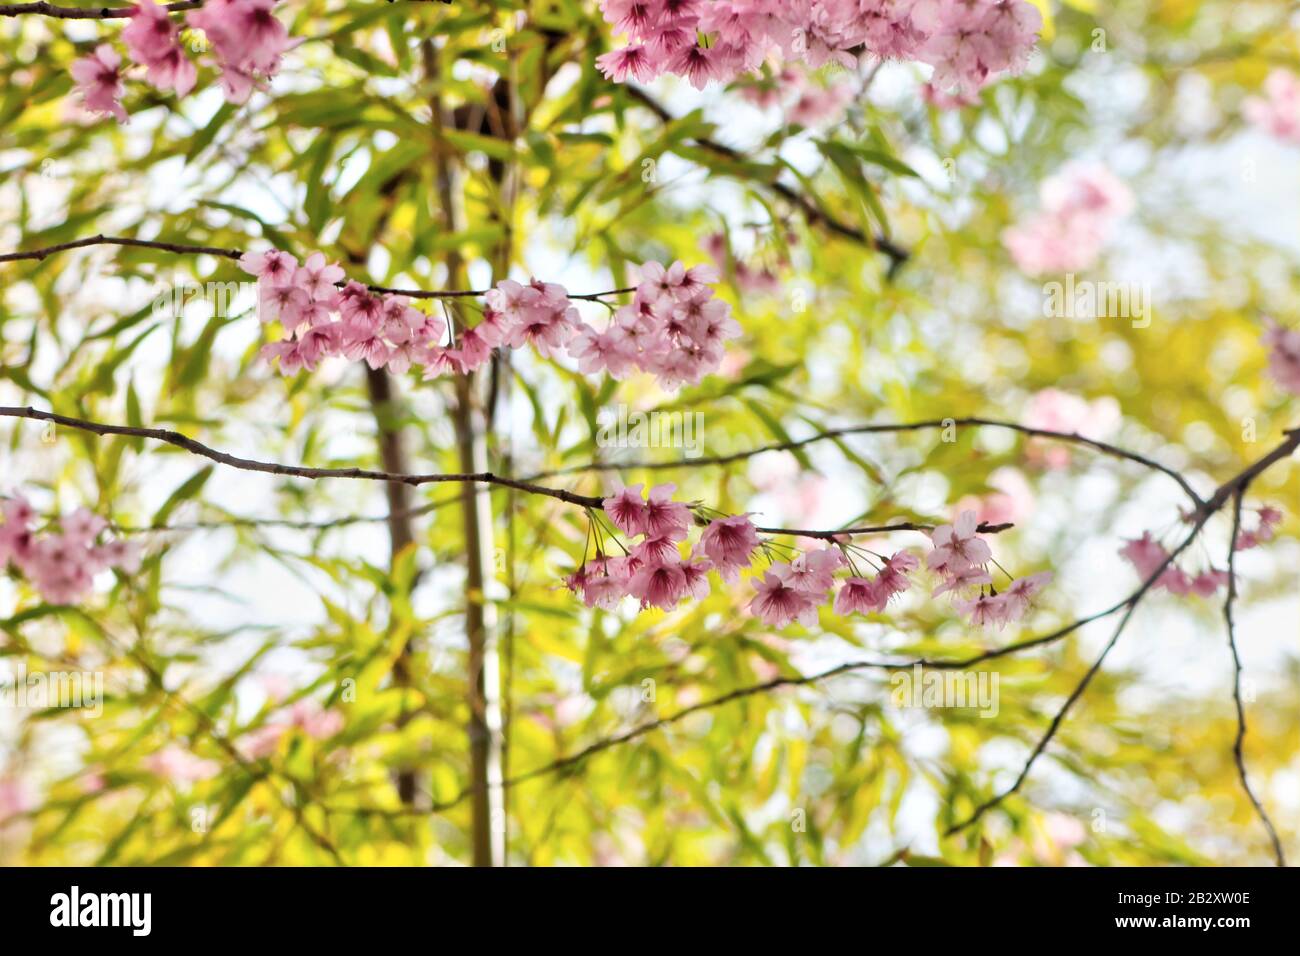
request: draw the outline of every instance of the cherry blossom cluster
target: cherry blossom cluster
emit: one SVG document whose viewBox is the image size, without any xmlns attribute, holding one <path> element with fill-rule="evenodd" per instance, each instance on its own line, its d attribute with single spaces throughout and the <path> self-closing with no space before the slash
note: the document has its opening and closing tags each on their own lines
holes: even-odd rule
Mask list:
<svg viewBox="0 0 1300 956">
<path fill-rule="evenodd" d="M 273 15 L 274 0 L 209 0 L 200 8 L 187 13 L 186 24 L 203 32 L 221 72 L 220 83 L 227 101 L 234 103 L 246 102 L 252 90 L 277 73 L 283 54 L 294 44 L 283 24 Z M 151 0 L 141 0 L 135 6 L 121 37 L 133 64 L 146 68 L 145 81 L 160 91 L 174 90 L 178 98 L 187 95 L 196 85 L 196 69 L 181 41 L 179 22 L 173 20 L 166 7 Z M 109 44 L 100 44 L 93 53 L 74 62 L 70 69 L 87 111 L 112 116 L 124 124 L 129 119 L 121 101 L 124 91 L 124 69 L 121 55 Z"/>
<path fill-rule="evenodd" d="M 644 493 L 640 484 L 621 488 L 601 502 L 606 517 L 633 544 L 629 549 L 611 537 L 624 553 L 611 556 L 594 517 L 592 527 L 596 532 L 596 555 L 565 578 L 566 588 L 580 595 L 587 606 L 614 609 L 627 597 L 635 598 L 642 608 L 672 609 L 690 596 L 700 600 L 710 593 L 710 571 L 732 584 L 754 563 L 756 553 L 767 555 L 773 546 L 764 543 L 748 514 L 718 517 L 708 521 L 695 544 L 683 553 L 693 520 L 691 506 L 673 500 L 674 484 L 657 485 Z M 768 626 L 781 628 L 795 621 L 811 627 L 834 591 L 833 609 L 838 615 L 882 613 L 893 597 L 911 588 L 910 574 L 922 566 L 919 557 L 904 549 L 885 557 L 841 539 L 821 547 L 804 551 L 787 561 L 773 561 L 761 573 L 755 569 L 750 578 L 755 593 L 747 608 Z M 1050 571 L 1015 580 L 999 594 L 986 567 L 993 557 L 987 543 L 976 534 L 977 516 L 968 510 L 953 524 L 935 528 L 926 566 L 941 579 L 932 596 L 951 594 L 973 624 L 1002 626 L 1023 616 L 1035 594 L 1052 578 Z M 864 574 L 857 561 L 864 560 L 875 573 Z M 845 569 L 850 573 L 841 580 L 836 575 Z"/>
<path fill-rule="evenodd" d="M 644 263 L 632 302 L 615 310 L 603 330 L 585 323 L 563 286 L 534 279 L 527 284 L 505 279 L 485 294 L 481 319 L 474 325 L 449 334 L 448 324 L 413 307 L 405 295 L 373 293 L 356 281 L 343 282 L 345 272 L 317 251 L 301 263 L 285 252 L 245 253 L 240 267 L 258 278 L 258 314 L 263 323 L 280 322 L 285 338 L 264 347 L 263 358 L 277 361 L 283 375 L 314 370 L 323 358 L 338 356 L 401 373 L 420 365 L 427 380 L 449 372 L 465 375 L 483 365 L 496 347 L 532 347 L 547 358 L 567 353 L 585 374 L 605 372 L 619 380 L 636 371 L 652 373 L 665 389 L 698 382 L 722 363 L 724 342 L 741 334 L 726 302 L 715 297 L 711 284 L 719 279 L 716 268 Z"/>
<path fill-rule="evenodd" d="M 1154 538 L 1149 530 L 1136 539 L 1128 539 L 1118 553 L 1131 563 L 1144 580 L 1150 578 L 1158 569 L 1165 567 L 1151 587 L 1182 596 L 1194 594 L 1204 597 L 1211 597 L 1229 581 L 1229 572 L 1212 567 L 1194 574 L 1189 573 L 1171 562 L 1166 566 L 1170 553 L 1166 547 Z M 1279 509 L 1267 505 L 1253 510 L 1255 527 L 1240 529 L 1233 544 L 1234 550 L 1241 551 L 1257 547 L 1272 540 L 1284 516 Z M 1184 523 L 1195 519 L 1192 514 L 1183 514 Z"/>
<path fill-rule="evenodd" d="M 1236 550 L 1246 550 L 1256 547 L 1273 540 L 1277 528 L 1281 523 L 1283 515 L 1280 510 L 1272 506 L 1264 506 L 1254 511 L 1257 523 L 1253 529 L 1241 529 L 1234 544 Z"/>
<path fill-rule="evenodd" d="M 1266 330 L 1262 340 L 1270 350 L 1269 359 L 1270 372 L 1281 388 L 1296 394 L 1300 394 L 1300 330 L 1285 329 L 1269 318 L 1266 322 Z"/>
<path fill-rule="evenodd" d="M 1025 221 L 1004 231 L 1003 242 L 1020 269 L 1030 275 L 1087 269 L 1095 263 L 1116 222 L 1133 210 L 1134 200 L 1131 191 L 1104 166 L 1079 163 L 1072 164 L 1043 182 L 1040 188 L 1041 209 Z"/>
<path fill-rule="evenodd" d="M 973 625 L 1002 627 L 1023 617 L 1028 610 L 1035 595 L 1052 580 L 1054 572 L 1045 571 L 1012 580 L 1001 593 L 996 590 L 988 565 L 993 561 L 991 549 L 986 541 L 977 534 L 978 518 L 976 512 L 967 510 L 962 512 L 954 523 L 938 527 L 931 533 L 932 549 L 926 557 L 926 568 L 940 576 L 941 581 L 931 594 L 934 598 L 946 593 L 954 595 L 956 607 Z"/>
<path fill-rule="evenodd" d="M 1248 97 L 1243 104 L 1243 113 L 1249 121 L 1279 139 L 1300 145 L 1300 76 L 1282 69 L 1276 69 L 1269 74 L 1264 85 L 1264 97 Z"/>
<path fill-rule="evenodd" d="M 59 523 L 59 530 L 37 530 L 36 511 L 22 496 L 13 496 L 0 503 L 0 571 L 12 563 L 50 604 L 72 604 L 90 592 L 95 574 L 110 568 L 116 568 L 130 575 L 140 568 L 141 552 L 133 543 L 118 539 L 100 542 L 108 524 L 104 519 L 83 508 L 63 517 Z"/>
<path fill-rule="evenodd" d="M 1152 588 L 1182 596 L 1194 594 L 1204 597 L 1212 597 L 1220 587 L 1228 583 L 1228 572 L 1212 567 L 1191 575 L 1175 564 L 1169 563 L 1152 584 Z M 1147 531 L 1138 539 L 1126 539 L 1126 543 L 1119 551 L 1120 556 L 1129 561 L 1143 580 L 1147 580 L 1168 561 L 1170 552 Z"/>
<path fill-rule="evenodd" d="M 772 0 L 600 0 L 603 17 L 630 42 L 597 58 L 597 66 L 608 78 L 621 82 L 631 78 L 643 83 L 667 72 L 683 77 L 700 90 L 712 82 L 730 82 L 744 74 L 758 74 L 766 61 L 801 61 L 814 70 L 831 63 L 853 69 L 861 56 L 919 61 L 933 66 L 933 84 L 970 93 L 985 85 L 997 73 L 1022 71 L 1042 26 L 1039 10 L 1024 0 Z"/>
</svg>

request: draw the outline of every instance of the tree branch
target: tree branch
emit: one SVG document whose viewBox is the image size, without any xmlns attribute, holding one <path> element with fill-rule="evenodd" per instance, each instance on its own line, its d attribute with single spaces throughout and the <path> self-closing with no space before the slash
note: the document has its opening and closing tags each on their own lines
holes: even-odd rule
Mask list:
<svg viewBox="0 0 1300 956">
<path fill-rule="evenodd" d="M 134 5 L 125 7 L 108 7 L 88 8 L 60 6 L 42 1 L 0 5 L 0 17 L 14 17 L 24 15 L 39 15 L 61 19 L 91 19 L 102 20 L 128 18 L 134 13 Z M 196 9 L 203 6 L 204 0 L 181 0 L 163 5 L 170 14 Z"/>
<path fill-rule="evenodd" d="M 0 406 L 0 416 L 49 422 L 94 434 L 144 438 L 169 444 L 223 465 L 242 470 L 318 480 L 335 478 L 378 481 L 411 486 L 435 483 L 480 484 L 514 489 L 522 492 L 549 497 L 590 510 L 603 510 L 603 497 L 582 494 L 499 475 L 489 471 L 447 474 L 411 474 L 395 471 L 355 468 L 319 468 L 248 459 L 223 452 L 173 430 L 145 427 L 116 425 L 80 419 L 26 407 Z M 763 528 L 757 529 L 765 534 L 799 536 L 831 540 L 847 535 L 876 534 L 894 531 L 925 531 L 933 529 L 932 525 L 910 523 L 895 523 L 880 526 L 825 530 Z M 984 533 L 998 533 L 1012 526 L 983 523 L 978 530 Z"/>
<path fill-rule="evenodd" d="M 245 253 L 240 249 L 178 243 L 99 234 L 95 236 L 71 241 L 38 249 L 0 254 L 0 263 L 27 260 L 42 261 L 53 254 L 76 249 L 104 245 L 154 249 L 184 255 L 209 255 L 238 261 Z M 366 284 L 366 288 L 373 293 L 400 295 L 417 299 L 441 299 L 481 297 L 491 290 L 436 290 L 404 289 Z M 637 287 L 627 287 L 596 293 L 566 294 L 570 300 L 599 301 L 609 297 L 633 293 Z M 347 282 L 341 282 L 336 284 L 342 287 Z"/>
<path fill-rule="evenodd" d="M 889 260 L 888 276 L 892 278 L 911 255 L 910 251 L 898 245 L 883 235 L 869 235 L 862 230 L 839 220 L 800 192 L 780 181 L 773 181 L 766 184 L 772 191 L 795 206 L 810 224 L 822 226 L 834 234 L 868 246 L 885 255 Z M 644 90 L 630 85 L 624 87 L 630 97 L 645 107 L 666 125 L 676 119 L 671 112 Z M 692 139 L 695 145 L 728 160 L 739 162 L 746 158 L 737 150 L 708 137 Z"/>
<path fill-rule="evenodd" d="M 1138 453 L 1073 432 L 1065 432 L 1031 427 L 1014 422 L 977 417 L 964 417 L 926 420 L 908 423 L 881 423 L 852 425 L 822 431 L 802 439 L 773 443 L 742 451 L 722 455 L 680 459 L 675 461 L 629 461 L 618 463 L 593 462 L 534 474 L 527 478 L 533 481 L 579 473 L 630 470 L 664 470 L 729 464 L 749 459 L 768 452 L 795 450 L 818 442 L 854 435 L 904 432 L 968 426 L 1012 430 L 1031 437 L 1086 446 L 1109 456 L 1134 462 L 1165 475 L 1175 481 L 1192 502 L 1199 508 L 1205 503 L 1179 472 Z"/>
<path fill-rule="evenodd" d="M 1092 665 L 1054 716 L 1045 733 L 1034 748 L 1014 783 L 1010 787 L 981 804 L 967 819 L 948 828 L 944 835 L 950 836 L 974 824 L 987 812 L 1018 791 L 1026 780 L 1033 765 L 1054 737 L 1071 707 L 1082 695 L 1119 639 L 1140 602 L 1167 568 L 1194 540 L 1210 517 L 1221 509 L 1230 496 L 1242 494 L 1251 481 L 1271 465 L 1292 455 L 1300 444 L 1300 429 L 1286 432 L 1286 440 L 1235 477 L 1221 485 L 1212 497 L 1195 513 L 1192 531 L 1186 538 L 1143 583 L 1141 587 L 1125 602 L 1127 609 L 1114 633 Z"/>
<path fill-rule="evenodd" d="M 1237 593 L 1235 566 L 1236 543 L 1240 532 L 1242 506 L 1246 487 L 1243 483 L 1233 496 L 1233 524 L 1228 556 L 1228 589 L 1223 609 L 1228 643 L 1233 661 L 1233 694 L 1237 720 L 1237 730 L 1233 746 L 1233 757 L 1243 789 L 1254 808 L 1268 834 L 1278 867 L 1286 867 L 1284 851 L 1275 827 L 1249 782 L 1243 751 L 1243 746 L 1247 725 L 1241 690 L 1242 664 L 1236 641 L 1233 608 Z"/>
</svg>

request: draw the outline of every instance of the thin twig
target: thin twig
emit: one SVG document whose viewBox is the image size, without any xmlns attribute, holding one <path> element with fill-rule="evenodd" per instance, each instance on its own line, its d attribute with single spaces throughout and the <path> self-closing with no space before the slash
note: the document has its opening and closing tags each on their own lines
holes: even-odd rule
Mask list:
<svg viewBox="0 0 1300 956">
<path fill-rule="evenodd" d="M 238 261 L 245 253 L 239 249 L 177 243 L 100 234 L 95 236 L 71 241 L 38 249 L 0 254 L 0 263 L 27 260 L 41 261 L 54 254 L 75 249 L 104 245 L 154 249 L 184 255 L 209 255 Z M 368 284 L 366 288 L 373 293 L 398 295 L 419 299 L 439 299 L 485 296 L 489 290 L 436 290 L 404 289 Z M 594 301 L 635 292 L 635 286 L 596 293 L 566 294 L 570 300 Z"/>
<path fill-rule="evenodd" d="M 1199 508 L 1204 502 L 1181 473 L 1144 455 L 1078 433 L 1031 427 L 1016 422 L 976 417 L 925 420 L 906 423 L 871 423 L 846 426 L 822 431 L 801 439 L 779 442 L 727 454 L 667 461 L 590 462 L 531 475 L 527 479 L 534 481 L 578 473 L 629 470 L 664 470 L 729 464 L 749 459 L 768 452 L 791 451 L 824 441 L 855 435 L 930 430 L 969 426 L 1012 430 L 1031 437 L 1086 446 L 1110 456 L 1134 462 L 1165 475 L 1175 481 L 1192 502 Z"/>
<path fill-rule="evenodd" d="M 1233 694 L 1237 718 L 1237 730 L 1233 746 L 1233 756 L 1243 788 L 1268 834 L 1278 867 L 1286 867 L 1284 851 L 1277 832 L 1270 818 L 1250 785 L 1244 759 L 1243 744 L 1247 729 L 1247 724 L 1241 689 L 1242 664 L 1236 640 L 1233 608 L 1237 593 L 1235 563 L 1238 537 L 1240 533 L 1242 505 L 1246 487 L 1244 483 L 1235 493 L 1233 499 L 1233 524 L 1228 556 L 1228 589 L 1223 609 L 1228 643 L 1233 661 Z"/>
<path fill-rule="evenodd" d="M 810 224 L 820 224 L 831 232 L 879 251 L 889 259 L 888 275 L 891 279 L 911 255 L 910 251 L 898 245 L 883 235 L 872 236 L 855 226 L 842 222 L 811 199 L 781 181 L 771 181 L 764 185 L 796 207 Z M 645 107 L 664 124 L 675 122 L 673 114 L 643 89 L 629 85 L 624 87 L 631 98 Z M 728 160 L 737 162 L 746 161 L 747 157 L 734 148 L 707 137 L 695 137 L 690 141 L 696 146 Z"/>
</svg>

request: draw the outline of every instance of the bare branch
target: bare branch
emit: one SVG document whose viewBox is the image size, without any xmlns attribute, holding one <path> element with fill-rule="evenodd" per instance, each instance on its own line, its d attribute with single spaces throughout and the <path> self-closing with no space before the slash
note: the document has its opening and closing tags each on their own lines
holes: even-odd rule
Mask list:
<svg viewBox="0 0 1300 956">
<path fill-rule="evenodd" d="M 825 430 L 801 439 L 769 444 L 729 454 L 665 461 L 591 462 L 531 475 L 527 479 L 533 481 L 579 473 L 630 470 L 667 470 L 729 464 L 749 459 L 768 452 L 790 451 L 828 440 L 855 435 L 906 432 L 968 426 L 1012 430 L 1031 437 L 1086 446 L 1109 456 L 1134 462 L 1171 478 L 1198 508 L 1204 505 L 1204 501 L 1179 472 L 1144 455 L 1073 432 L 1064 432 L 1026 426 L 1015 422 L 977 417 L 926 420 L 908 423 L 874 423 L 854 425 Z"/>
<path fill-rule="evenodd" d="M 38 249 L 0 254 L 0 263 L 27 260 L 42 261 L 51 255 L 76 249 L 104 245 L 154 249 L 184 255 L 207 255 L 239 261 L 245 251 L 238 249 L 177 243 L 100 234 L 95 236 L 71 241 Z M 403 289 L 367 284 L 366 288 L 373 293 L 400 295 L 417 299 L 435 299 L 481 297 L 491 290 L 435 290 Z M 567 294 L 570 300 L 594 301 L 635 292 L 635 286 L 595 293 Z"/>
<path fill-rule="evenodd" d="M 831 232 L 879 251 L 890 260 L 888 274 L 891 279 L 910 257 L 911 253 L 883 235 L 869 235 L 859 228 L 842 222 L 811 199 L 781 181 L 774 181 L 765 184 L 775 193 L 796 207 L 810 224 L 822 226 Z M 673 122 L 675 118 L 670 111 L 644 90 L 628 85 L 626 89 L 631 98 L 647 108 L 663 123 Z M 742 161 L 746 158 L 737 150 L 710 138 L 694 138 L 691 143 L 730 161 Z"/>
<path fill-rule="evenodd" d="M 173 430 L 145 427 L 116 425 L 80 419 L 26 407 L 0 406 L 0 416 L 50 422 L 94 434 L 144 438 L 169 444 L 226 466 L 242 470 L 318 480 L 336 478 L 378 481 L 413 486 L 436 483 L 479 484 L 509 488 L 519 491 L 553 498 L 591 510 L 603 510 L 603 498 L 506 477 L 490 472 L 439 474 L 417 474 L 358 468 L 319 468 L 270 462 L 236 456 L 216 449 Z M 830 530 L 771 528 L 757 529 L 766 534 L 800 536 L 831 540 L 848 535 L 873 534 L 895 531 L 928 531 L 934 526 L 922 524 L 897 523 L 879 526 Z M 997 533 L 1005 530 L 1011 525 L 993 525 L 985 523 L 978 530 L 987 533 Z M 290 522 L 286 525 L 292 527 L 302 523 Z"/>
<path fill-rule="evenodd" d="M 25 15 L 39 15 L 61 19 L 93 19 L 102 20 L 128 18 L 134 13 L 135 6 L 86 8 L 60 6 L 42 1 L 0 5 L 0 17 L 13 17 Z M 203 6 L 204 0 L 180 0 L 164 5 L 169 14 L 196 9 Z"/>
<path fill-rule="evenodd" d="M 1286 867 L 1284 851 L 1275 827 L 1249 782 L 1243 751 L 1243 746 L 1247 725 L 1241 689 L 1242 664 L 1236 640 L 1233 608 L 1237 593 L 1235 563 L 1238 537 L 1240 533 L 1242 505 L 1247 484 L 1242 484 L 1233 496 L 1233 524 L 1228 556 L 1228 588 L 1223 610 L 1228 642 L 1233 662 L 1233 695 L 1237 718 L 1237 730 L 1233 746 L 1233 757 L 1243 789 L 1254 808 L 1268 834 L 1278 867 Z"/>
</svg>

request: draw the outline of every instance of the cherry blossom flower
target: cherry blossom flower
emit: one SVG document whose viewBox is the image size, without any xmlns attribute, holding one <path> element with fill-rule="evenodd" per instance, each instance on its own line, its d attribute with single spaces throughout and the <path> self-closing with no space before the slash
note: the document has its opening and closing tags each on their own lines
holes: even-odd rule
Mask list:
<svg viewBox="0 0 1300 956">
<path fill-rule="evenodd" d="M 932 597 L 938 597 L 946 593 L 955 593 L 969 590 L 974 587 L 992 583 L 992 577 L 983 567 L 976 565 L 969 565 L 959 570 L 950 572 L 945 580 L 932 591 Z"/>
<path fill-rule="evenodd" d="M 827 592 L 833 584 L 835 572 L 847 564 L 843 554 L 838 548 L 829 546 L 824 548 L 804 552 L 791 562 L 788 579 L 793 586 L 805 591 L 820 600 L 824 600 Z"/>
<path fill-rule="evenodd" d="M 749 605 L 752 612 L 769 626 L 781 628 L 796 620 L 808 627 L 817 622 L 817 600 L 806 590 L 797 586 L 793 580 L 793 571 L 789 564 L 778 563 L 772 565 L 763 575 L 761 579 L 755 578 L 753 583 L 757 593 Z"/>
<path fill-rule="evenodd" d="M 627 588 L 629 594 L 639 599 L 643 608 L 651 606 L 666 610 L 675 607 L 690 589 L 681 562 L 667 562 L 656 564 L 649 564 L 642 567 L 630 578 Z"/>
<path fill-rule="evenodd" d="M 1002 599 L 1002 595 L 994 595 L 986 593 L 981 593 L 974 598 L 957 602 L 957 607 L 960 613 L 966 615 L 973 626 L 982 627 L 995 626 L 1001 628 L 1006 622 L 1006 604 Z"/>
<path fill-rule="evenodd" d="M 1295 394 L 1300 394 L 1300 330 L 1283 328 L 1271 319 L 1267 319 L 1263 342 L 1270 349 L 1269 360 L 1269 371 L 1280 387 Z"/>
<path fill-rule="evenodd" d="M 740 570 L 749 566 L 752 554 L 760 543 L 757 532 L 747 513 L 711 521 L 701 535 L 697 550 L 707 556 L 723 579 L 733 583 L 738 579 Z"/>
<path fill-rule="evenodd" d="M 851 576 L 845 580 L 836 595 L 833 606 L 835 613 L 846 616 L 853 613 L 877 613 L 884 610 L 889 596 L 882 593 L 879 578 L 873 579 Z"/>
<path fill-rule="evenodd" d="M 278 364 L 283 375 L 314 370 L 322 359 L 338 355 L 399 374 L 419 365 L 426 380 L 448 373 L 468 374 L 487 362 L 494 348 L 534 347 L 544 357 L 571 356 L 584 374 L 603 372 L 620 379 L 638 370 L 655 374 L 665 389 L 694 383 L 721 366 L 724 342 L 741 334 L 726 303 L 712 296 L 717 274 L 713 267 L 646 264 L 649 277 L 638 286 L 633 303 L 618 309 L 604 330 L 585 324 L 563 286 L 534 279 L 527 284 L 505 279 L 486 293 L 483 319 L 444 346 L 438 343 L 447 331 L 445 323 L 412 306 L 407 298 L 393 293 L 376 294 L 356 281 L 344 282 L 343 270 L 319 253 L 312 253 L 300 268 L 293 256 L 274 250 L 243 255 L 240 266 L 258 278 L 259 316 L 264 323 L 279 322 L 285 332 L 283 341 L 263 347 L 262 357 Z"/>
<path fill-rule="evenodd" d="M 146 79 L 159 90 L 173 89 L 180 98 L 193 90 L 196 80 L 196 70 L 180 43 L 180 31 L 165 8 L 152 0 L 142 0 L 136 4 L 128 25 L 121 33 L 132 61 L 147 68 Z"/>
<path fill-rule="evenodd" d="M 685 504 L 671 501 L 671 493 L 676 490 L 676 484 L 666 483 L 651 488 L 648 493 L 643 519 L 644 533 L 649 536 L 660 536 L 674 540 L 682 540 L 687 536 L 690 520 L 690 512 Z"/>
<path fill-rule="evenodd" d="M 1243 113 L 1249 122 L 1263 129 L 1276 138 L 1300 145 L 1300 76 L 1280 68 L 1272 71 L 1265 80 L 1263 97 L 1248 97 L 1243 103 Z"/>
<path fill-rule="evenodd" d="M 1170 555 L 1167 549 L 1152 538 L 1150 532 L 1144 532 L 1140 538 L 1127 540 L 1118 553 L 1134 566 L 1143 582 L 1157 575 L 1150 587 L 1181 596 L 1196 594 L 1202 597 L 1211 597 L 1228 582 L 1228 572 L 1211 568 L 1193 575 L 1174 564 L 1168 563 Z M 1234 546 L 1239 550 L 1258 542 L 1244 545 L 1240 536 Z"/>
<path fill-rule="evenodd" d="M 965 571 L 973 565 L 984 565 L 991 557 L 991 551 L 987 543 L 976 535 L 978 520 L 974 511 L 964 511 L 954 523 L 940 526 L 931 533 L 933 548 L 925 560 L 928 568 L 946 576 L 953 576 Z"/>
<path fill-rule="evenodd" d="M 263 79 L 278 73 L 281 57 L 293 45 L 284 26 L 273 14 L 274 0 L 210 0 L 203 7 L 187 13 L 187 22 L 191 27 L 202 30 L 211 44 L 218 64 L 222 70 L 222 85 L 227 101 L 241 104 Z"/>
<path fill-rule="evenodd" d="M 1166 548 L 1154 540 L 1148 530 L 1139 539 L 1130 539 L 1119 551 L 1120 556 L 1129 561 L 1144 580 L 1151 577 L 1165 562 L 1169 556 Z"/>
<path fill-rule="evenodd" d="M 128 123 L 128 116 L 120 101 L 125 92 L 120 70 L 122 58 L 109 44 L 102 44 L 90 55 L 72 62 L 70 71 L 80 93 L 84 107 L 91 112 L 114 116 L 121 123 Z"/>
<path fill-rule="evenodd" d="M 1239 532 L 1235 545 L 1235 550 L 1246 550 L 1272 540 L 1275 534 L 1276 529 L 1282 521 L 1283 513 L 1277 508 L 1270 506 L 1265 506 L 1255 510 L 1258 522 L 1257 527 L 1253 529 L 1243 529 Z"/>
<path fill-rule="evenodd" d="M 1054 571 L 1044 571 L 1014 580 L 1000 595 L 1003 611 L 1003 622 L 1018 621 L 1027 613 L 1033 597 L 1053 579 Z"/>
<path fill-rule="evenodd" d="M 998 73 L 1022 71 L 1042 25 L 1038 9 L 1023 0 L 964 0 L 961 4 L 931 0 L 722 0 L 601 0 L 601 12 L 617 33 L 627 35 L 629 44 L 598 57 L 597 66 L 608 78 L 624 82 L 629 76 L 641 83 L 664 73 L 674 73 L 700 89 L 712 82 L 730 82 L 745 74 L 758 72 L 765 60 L 803 63 L 814 70 L 832 62 L 852 70 L 861 56 L 916 60 L 934 67 L 933 83 L 971 92 Z"/>
</svg>

